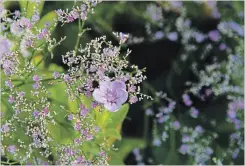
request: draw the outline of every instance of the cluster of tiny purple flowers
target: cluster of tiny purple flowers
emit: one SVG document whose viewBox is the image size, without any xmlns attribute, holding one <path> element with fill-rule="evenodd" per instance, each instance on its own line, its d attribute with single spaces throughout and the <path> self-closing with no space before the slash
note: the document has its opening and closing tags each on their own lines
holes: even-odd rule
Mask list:
<svg viewBox="0 0 245 166">
<path fill-rule="evenodd" d="M 119 46 L 114 46 L 103 37 L 97 38 L 88 43 L 85 48 L 79 47 L 79 41 L 83 33 L 89 29 L 82 29 L 89 13 L 91 13 L 98 2 L 93 0 L 81 2 L 81 5 L 72 7 L 72 10 L 57 10 L 48 14 L 49 17 L 53 16 L 53 20 L 43 21 L 40 17 L 40 13 L 38 7 L 43 5 L 44 1 L 26 2 L 19 3 L 32 3 L 34 12 L 31 16 L 27 16 L 28 12 L 26 8 L 22 11 L 16 11 L 12 14 L 9 10 L 5 9 L 2 0 L 0 3 L 0 13 L 1 17 L 0 28 L 0 64 L 3 71 L 3 81 L 1 89 L 2 102 L 3 104 L 1 112 L 1 155 L 5 156 L 9 159 L 21 164 L 56 164 L 61 165 L 66 164 L 107 165 L 109 160 L 108 153 L 111 149 L 111 143 L 108 143 L 107 137 L 103 136 L 102 130 L 94 116 L 96 113 L 101 114 L 106 111 L 115 112 L 119 110 L 123 104 L 128 103 L 132 104 L 145 98 L 151 98 L 140 92 L 140 83 L 147 78 L 143 74 L 144 70 L 140 70 L 137 66 L 128 64 L 126 58 L 130 53 L 129 49 L 125 56 L 120 56 L 120 48 L 126 41 L 129 35 L 121 33 L 114 33 L 119 40 Z M 74 49 L 62 56 L 64 64 L 69 67 L 68 71 L 56 70 L 59 66 L 55 66 L 55 70 L 42 72 L 43 61 L 49 55 L 53 56 L 52 50 L 62 42 L 66 37 L 63 38 L 59 41 L 51 37 L 52 31 L 60 22 L 63 24 L 75 21 L 78 18 L 79 25 L 78 42 Z M 61 103 L 58 98 L 53 96 L 58 93 L 66 97 L 69 102 L 77 102 L 79 107 L 71 111 L 69 104 Z M 96 147 L 93 147 L 93 152 L 84 150 L 84 146 L 90 147 L 94 143 Z M 89 106 L 84 103 L 84 97 L 91 101 Z M 57 92 L 56 86 L 61 88 L 66 92 Z M 61 133 L 61 138 L 55 134 L 58 128 Z M 63 137 L 62 132 L 69 133 Z M 40 60 L 39 58 L 40 54 L 44 57 Z"/>
</svg>

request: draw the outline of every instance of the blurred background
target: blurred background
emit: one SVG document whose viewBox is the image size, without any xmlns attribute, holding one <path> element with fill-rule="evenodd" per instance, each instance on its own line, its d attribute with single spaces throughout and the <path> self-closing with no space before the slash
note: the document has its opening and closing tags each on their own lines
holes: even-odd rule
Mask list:
<svg viewBox="0 0 245 166">
<path fill-rule="evenodd" d="M 125 52 L 128 48 L 133 51 L 128 58 L 131 64 L 135 64 L 142 68 L 146 68 L 147 81 L 141 86 L 144 93 L 153 96 L 154 101 L 143 101 L 130 106 L 130 110 L 123 124 L 122 132 L 123 140 L 114 145 L 119 148 L 117 157 L 122 158 L 125 164 L 191 164 L 195 163 L 212 164 L 219 164 L 222 160 L 222 164 L 244 164 L 243 141 L 230 139 L 231 134 L 239 132 L 239 138 L 243 139 L 243 106 L 239 108 L 241 113 L 239 115 L 240 121 L 240 128 L 227 121 L 227 112 L 231 101 L 243 102 L 244 53 L 244 2 L 240 1 L 182 1 L 164 1 L 158 2 L 134 1 L 128 2 L 124 1 L 113 2 L 107 1 L 99 4 L 95 7 L 94 14 L 90 14 L 85 26 L 91 28 L 91 31 L 86 32 L 81 41 L 82 46 L 93 38 L 104 35 L 115 44 L 119 43 L 111 32 L 118 32 L 129 33 L 130 37 L 126 45 L 122 48 Z M 66 40 L 54 50 L 54 59 L 47 59 L 45 64 L 55 63 L 62 66 L 62 60 L 61 55 L 74 48 L 78 30 L 78 21 L 58 27 L 53 34 L 56 39 L 67 36 Z M 47 1 L 44 5 L 42 16 L 52 10 L 72 8 L 74 2 L 64 1 Z M 186 132 L 195 133 L 195 126 L 202 126 L 206 133 L 198 132 L 193 141 L 183 141 Z M 159 116 L 164 108 L 169 108 L 169 103 L 174 103 L 174 109 L 168 115 L 169 120 L 160 121 Z M 18 3 L 12 2 L 8 7 L 13 11 L 19 8 Z M 183 142 L 189 147 L 194 146 L 194 151 L 188 152 Z M 194 114 L 193 109 L 197 110 L 198 118 Z M 185 126 L 194 130 L 185 130 Z M 119 164 L 119 160 L 115 159 L 115 164 Z"/>
</svg>

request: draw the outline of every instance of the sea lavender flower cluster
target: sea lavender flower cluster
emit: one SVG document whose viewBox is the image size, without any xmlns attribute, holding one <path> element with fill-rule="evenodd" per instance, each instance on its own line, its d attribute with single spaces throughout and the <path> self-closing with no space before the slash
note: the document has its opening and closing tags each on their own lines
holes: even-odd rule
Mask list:
<svg viewBox="0 0 245 166">
<path fill-rule="evenodd" d="M 6 164 L 14 164 L 8 161 L 14 161 L 15 164 L 23 164 L 44 165 L 48 164 L 67 165 L 73 164 L 92 165 L 107 165 L 110 160 L 110 154 L 113 149 L 114 135 L 109 132 L 121 134 L 118 129 L 125 117 L 118 114 L 112 114 L 117 111 L 127 113 L 128 109 L 127 103 L 132 104 L 150 96 L 141 93 L 139 84 L 147 78 L 143 74 L 144 70 L 140 70 L 136 65 L 130 65 L 126 59 L 130 53 L 129 49 L 125 56 L 120 56 L 121 45 L 126 42 L 128 35 L 121 33 L 114 33 L 119 40 L 119 46 L 114 46 L 103 36 L 90 41 L 85 47 L 79 46 L 80 37 L 88 30 L 83 27 L 87 18 L 88 13 L 92 12 L 98 1 L 83 1 L 73 6 L 71 10 L 58 9 L 40 17 L 44 1 L 20 1 L 21 11 L 12 12 L 4 7 L 4 2 L 0 1 L 0 13 L 1 17 L 0 24 L 0 60 L 2 80 L 1 87 L 1 155 L 7 158 Z M 58 41 L 51 36 L 58 23 L 64 24 L 72 22 L 77 19 L 79 28 L 78 39 L 74 49 L 62 55 L 64 65 L 68 67 L 67 71 L 56 65 L 45 66 L 45 58 L 55 56 L 53 50 L 67 38 L 65 36 Z M 117 121 L 111 119 L 117 117 Z"/>
<path fill-rule="evenodd" d="M 234 164 L 238 158 L 242 156 L 244 152 L 244 90 L 243 86 L 244 70 L 244 39 L 244 23 L 223 19 L 225 13 L 219 10 L 217 2 L 208 1 L 210 2 L 196 2 L 197 6 L 202 7 L 208 11 L 208 15 L 215 19 L 219 20 L 217 27 L 205 32 L 193 25 L 192 20 L 197 21 L 188 14 L 188 8 L 185 8 L 185 3 L 160 2 L 155 4 L 151 3 L 146 9 L 146 15 L 148 15 L 150 20 L 146 24 L 146 30 L 147 36 L 144 36 L 144 41 L 151 42 L 162 40 L 166 40 L 182 45 L 177 60 L 174 61 L 173 66 L 170 70 L 171 75 L 166 76 L 163 89 L 174 99 L 167 98 L 165 93 L 161 92 L 157 92 L 153 102 L 146 102 L 145 107 L 145 115 L 148 120 L 153 119 L 151 125 L 153 129 L 152 136 L 148 143 L 155 158 L 155 163 L 159 165 L 161 160 L 165 164 L 177 164 L 171 157 L 174 158 L 179 155 L 173 152 L 177 150 L 188 159 L 187 164 L 226 164 L 230 162 Z M 185 91 L 181 92 L 174 92 L 174 87 L 178 88 L 183 85 L 175 81 L 180 78 L 186 80 L 184 83 Z M 171 154 L 162 160 L 154 151 L 158 152 L 159 148 Z M 155 21 L 151 15 L 163 14 L 157 18 L 163 18 L 159 21 Z M 229 140 L 224 148 L 219 141 L 223 139 Z M 157 8 L 154 14 L 149 14 L 149 8 Z M 174 106 L 169 108 L 170 103 L 175 103 Z M 221 102 L 223 106 L 219 106 L 217 102 Z M 188 74 L 188 78 L 181 77 Z M 240 20 L 237 16 L 234 20 Z M 153 92 L 152 87 L 148 90 Z M 180 139 L 176 135 L 181 135 Z M 223 137 L 224 132 L 227 136 Z"/>
</svg>

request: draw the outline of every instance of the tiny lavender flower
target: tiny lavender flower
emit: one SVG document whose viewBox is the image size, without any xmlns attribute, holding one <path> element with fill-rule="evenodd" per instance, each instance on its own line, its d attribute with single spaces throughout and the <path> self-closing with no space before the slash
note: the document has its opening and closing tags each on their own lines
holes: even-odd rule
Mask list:
<svg viewBox="0 0 245 166">
<path fill-rule="evenodd" d="M 100 82 L 99 87 L 100 88 L 95 89 L 93 93 L 93 98 L 98 102 L 104 104 L 104 107 L 110 111 L 113 112 L 117 111 L 121 106 L 124 102 L 125 103 L 128 97 L 128 93 L 126 90 L 126 86 L 124 82 L 120 81 L 114 81 L 110 82 L 108 81 L 107 81 Z"/>
<path fill-rule="evenodd" d="M 213 30 L 209 32 L 208 35 L 209 39 L 216 42 L 220 40 L 221 38 L 221 36 L 218 30 Z"/>
<path fill-rule="evenodd" d="M 12 154 L 14 154 L 16 150 L 16 149 L 15 145 L 9 145 L 7 149 L 9 153 L 10 152 Z"/>
</svg>

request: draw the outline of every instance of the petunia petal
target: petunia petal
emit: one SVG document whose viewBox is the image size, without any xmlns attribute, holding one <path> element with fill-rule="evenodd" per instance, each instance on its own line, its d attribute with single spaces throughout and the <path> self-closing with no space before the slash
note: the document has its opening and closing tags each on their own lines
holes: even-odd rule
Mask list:
<svg viewBox="0 0 245 166">
<path fill-rule="evenodd" d="M 118 89 L 116 90 L 117 96 L 118 97 L 116 102 L 118 103 L 116 104 L 121 104 L 125 103 L 128 98 L 128 92 L 126 90 L 122 89 Z"/>
<path fill-rule="evenodd" d="M 120 81 L 114 81 L 111 83 L 112 89 L 122 89 L 126 90 L 126 86 L 124 82 Z"/>
<path fill-rule="evenodd" d="M 99 87 L 102 92 L 106 93 L 108 89 L 111 89 L 111 82 L 107 81 L 102 81 L 99 83 Z"/>
<path fill-rule="evenodd" d="M 113 103 L 108 103 L 104 104 L 104 106 L 107 110 L 111 112 L 115 112 L 118 111 L 121 106 L 121 105 Z"/>
<path fill-rule="evenodd" d="M 104 93 L 99 89 L 95 89 L 93 93 L 93 97 L 97 102 L 101 103 L 105 103 Z"/>
</svg>

